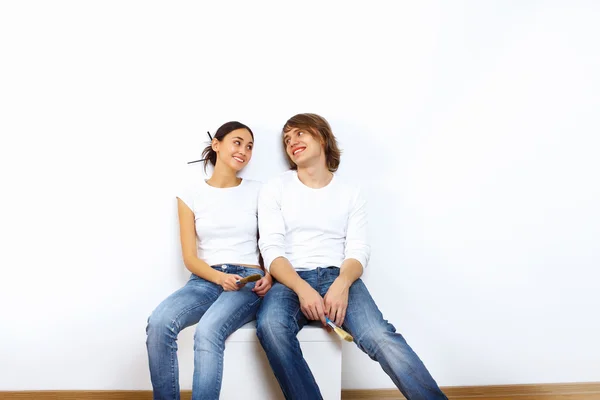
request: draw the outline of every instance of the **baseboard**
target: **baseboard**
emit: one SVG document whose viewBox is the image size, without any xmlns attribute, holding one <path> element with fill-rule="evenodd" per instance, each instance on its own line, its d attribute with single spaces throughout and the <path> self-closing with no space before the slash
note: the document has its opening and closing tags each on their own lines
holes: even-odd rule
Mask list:
<svg viewBox="0 0 600 400">
<path fill-rule="evenodd" d="M 600 382 L 594 383 L 570 383 L 515 385 L 472 386 L 452 387 L 441 387 L 445 394 L 452 400 L 600 400 Z M 152 400 L 152 395 L 151 391 L 0 391 L 0 400 Z M 342 400 L 401 400 L 405 398 L 395 389 L 375 389 L 371 390 L 342 390 Z M 182 391 L 181 400 L 191 400 L 191 391 Z"/>
<path fill-rule="evenodd" d="M 569 383 L 547 384 L 509 385 L 477 386 L 442 387 L 443 392 L 452 400 L 557 400 L 600 400 L 600 382 L 594 383 Z M 406 399 L 396 390 L 342 390 L 342 400 L 399 400 Z"/>
</svg>

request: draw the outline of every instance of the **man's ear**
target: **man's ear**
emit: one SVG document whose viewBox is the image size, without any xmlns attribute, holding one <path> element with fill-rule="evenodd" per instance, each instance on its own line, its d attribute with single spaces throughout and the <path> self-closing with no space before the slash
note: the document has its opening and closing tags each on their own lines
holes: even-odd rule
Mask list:
<svg viewBox="0 0 600 400">
<path fill-rule="evenodd" d="M 314 139 L 315 138 L 320 143 L 322 147 L 325 147 L 326 143 L 325 140 L 321 134 L 316 130 L 311 130 L 311 133 Z"/>
<path fill-rule="evenodd" d="M 318 135 L 318 138 L 321 146 L 324 150 L 326 147 L 326 142 L 324 138 L 320 135 Z"/>
</svg>

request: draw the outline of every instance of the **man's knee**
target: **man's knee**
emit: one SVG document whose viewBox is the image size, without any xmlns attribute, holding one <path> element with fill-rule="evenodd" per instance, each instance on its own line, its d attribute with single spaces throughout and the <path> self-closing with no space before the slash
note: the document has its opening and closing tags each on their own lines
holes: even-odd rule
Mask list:
<svg viewBox="0 0 600 400">
<path fill-rule="evenodd" d="M 393 346 L 404 341 L 401 335 L 395 332 L 395 328 L 390 323 L 377 326 L 375 326 L 354 338 L 357 345 L 372 358 L 376 358 L 378 354 L 384 353 L 390 350 L 388 346 Z"/>
<path fill-rule="evenodd" d="M 257 317 L 257 335 L 261 343 L 269 343 L 280 340 L 285 340 L 285 338 L 294 336 L 296 332 L 294 328 L 295 321 L 289 316 L 275 310 L 270 311 L 266 310 L 266 312 L 259 313 Z"/>
</svg>

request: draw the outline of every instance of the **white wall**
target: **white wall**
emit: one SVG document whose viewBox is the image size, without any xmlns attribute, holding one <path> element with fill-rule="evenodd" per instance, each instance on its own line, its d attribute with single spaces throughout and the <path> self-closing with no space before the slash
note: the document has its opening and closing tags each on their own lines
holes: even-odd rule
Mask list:
<svg viewBox="0 0 600 400">
<path fill-rule="evenodd" d="M 364 186 L 370 201 L 373 256 L 364 278 L 385 316 L 403 333 L 442 386 L 577 381 L 600 381 L 599 311 L 600 221 L 600 123 L 597 116 L 600 100 L 599 3 L 591 1 L 472 1 L 456 2 L 315 2 L 175 3 L 160 2 L 3 2 L 0 6 L 0 166 L 2 173 L 0 278 L 0 389 L 150 389 L 144 341 L 146 317 L 161 300 L 184 283 L 187 275 L 180 258 L 174 196 L 183 173 L 201 170 L 185 163 L 199 157 L 207 132 L 234 118 L 250 125 L 256 134 L 256 151 L 244 175 L 264 180 L 285 168 L 279 149 L 279 130 L 287 118 L 299 112 L 317 112 L 329 119 L 344 149 L 340 173 Z M 348 345 L 344 355 L 344 388 L 393 387 L 388 377 L 360 351 Z"/>
</svg>

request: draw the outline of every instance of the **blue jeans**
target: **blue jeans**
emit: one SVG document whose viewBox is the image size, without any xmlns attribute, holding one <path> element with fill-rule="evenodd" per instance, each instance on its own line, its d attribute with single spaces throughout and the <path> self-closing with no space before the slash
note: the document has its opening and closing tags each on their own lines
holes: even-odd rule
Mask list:
<svg viewBox="0 0 600 400">
<path fill-rule="evenodd" d="M 350 288 L 347 310 L 343 326 L 353 337 L 359 348 L 373 359 L 378 362 L 407 399 L 447 399 L 416 354 L 409 346 L 401 334 L 396 333 L 394 326 L 385 320 L 361 279 L 357 279 Z M 290 289 L 281 283 L 275 283 L 265 297 L 257 315 L 257 335 L 266 353 L 267 357 L 286 399 L 301 400 L 311 400 L 322 399 L 322 395 L 304 358 L 296 334 L 308 321 L 301 311 L 298 296 Z M 298 271 L 299 276 L 309 283 L 321 296 L 325 296 L 332 283 L 339 275 L 340 270 L 336 266 L 306 271 Z"/>
<path fill-rule="evenodd" d="M 255 283 L 249 283 L 238 291 L 224 291 L 222 287 L 192 274 L 186 285 L 165 299 L 153 312 L 149 318 L 146 330 L 150 372 L 154 395 L 153 400 L 180 400 L 179 376 L 176 339 L 182 329 L 197 323 L 194 339 L 194 372 L 192 390 L 192 399 L 217 400 L 220 394 L 223 366 L 224 343 L 228 336 L 247 322 L 254 320 L 261 300 L 252 290 Z M 237 274 L 243 277 L 258 273 L 265 275 L 262 270 L 233 265 L 212 267 L 225 273 Z"/>
</svg>

